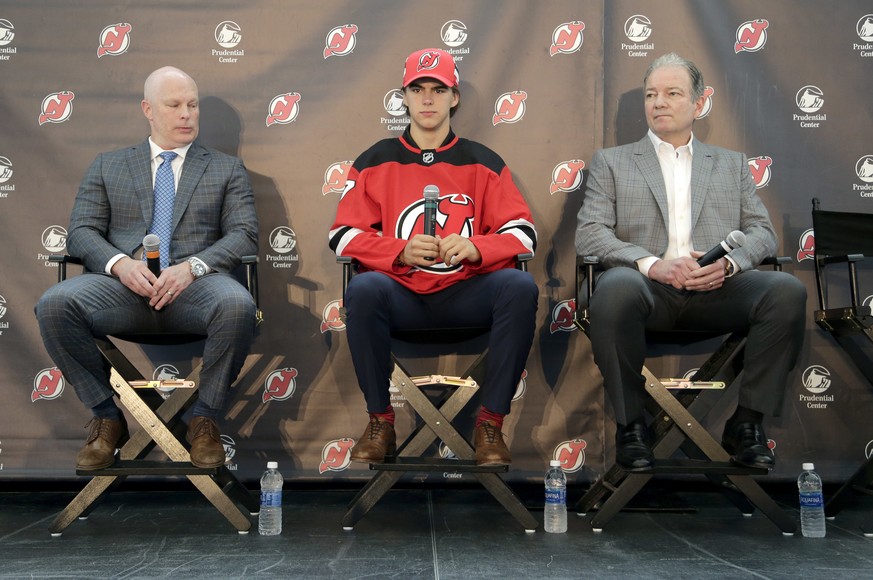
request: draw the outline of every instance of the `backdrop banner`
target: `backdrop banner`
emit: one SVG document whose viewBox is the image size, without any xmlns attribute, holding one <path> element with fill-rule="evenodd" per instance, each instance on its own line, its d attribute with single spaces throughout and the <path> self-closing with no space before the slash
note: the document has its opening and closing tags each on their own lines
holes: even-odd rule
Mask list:
<svg viewBox="0 0 873 580">
<path fill-rule="evenodd" d="M 873 390 L 836 343 L 812 322 L 816 291 L 812 262 L 811 197 L 820 197 L 824 209 L 873 212 L 873 9 L 868 1 L 753 0 L 663 0 L 656 5 L 642 0 L 442 1 L 423 12 L 418 4 L 388 0 L 270 0 L 194 2 L 69 0 L 0 1 L 0 247 L 0 397 L 0 480 L 70 480 L 90 415 L 44 350 L 32 308 L 58 274 L 48 255 L 64 252 L 70 211 L 83 173 L 98 153 L 138 143 L 149 133 L 140 107 L 144 78 L 159 66 L 174 65 L 194 76 L 201 94 L 201 142 L 242 158 L 253 182 L 260 224 L 260 299 L 265 318 L 221 421 L 229 465 L 244 482 L 255 483 L 268 460 L 278 461 L 286 481 L 340 483 L 369 479 L 367 465 L 349 463 L 349 451 L 368 420 L 355 378 L 341 318 L 341 270 L 327 244 L 327 234 L 354 157 L 381 138 L 398 136 L 409 123 L 399 103 L 403 59 L 414 50 L 433 46 L 453 53 L 460 69 L 461 104 L 452 125 L 458 135 L 485 143 L 503 157 L 532 210 L 540 240 L 530 269 L 540 288 L 539 318 L 533 348 L 504 429 L 514 460 L 508 480 L 537 482 L 550 458 L 560 459 L 573 484 L 594 480 L 612 460 L 614 424 L 587 338 L 573 327 L 576 216 L 583 198 L 587 164 L 597 149 L 639 140 L 646 132 L 641 84 L 645 69 L 656 56 L 673 51 L 694 60 L 705 74 L 707 101 L 694 135 L 706 142 L 744 152 L 780 238 L 779 253 L 797 261 L 785 268 L 807 284 L 809 316 L 802 359 L 788 385 L 783 415 L 765 423 L 779 460 L 770 479 L 792 481 L 804 461 L 813 461 L 827 482 L 845 480 L 873 448 Z M 199 346 L 166 348 L 120 345 L 146 377 L 185 376 L 199 360 Z M 651 361 L 660 376 L 687 376 L 707 355 L 700 349 Z M 400 437 L 413 429 L 416 418 L 398 393 L 393 394 Z M 462 352 L 438 363 L 440 373 L 452 374 L 474 355 Z M 471 475 L 448 472 L 428 476 L 432 482 L 473 482 Z M 734 402 L 705 423 L 718 436 Z M 463 434 L 471 434 L 475 404 L 459 420 Z M 414 358 L 410 367 L 432 373 L 435 361 Z M 866 275 L 865 304 L 873 301 L 873 282 Z"/>
</svg>

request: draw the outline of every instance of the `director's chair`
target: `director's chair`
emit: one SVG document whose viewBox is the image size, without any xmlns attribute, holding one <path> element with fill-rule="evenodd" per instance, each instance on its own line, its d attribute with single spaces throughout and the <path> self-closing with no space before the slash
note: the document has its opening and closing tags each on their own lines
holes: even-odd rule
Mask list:
<svg viewBox="0 0 873 580">
<path fill-rule="evenodd" d="M 816 324 L 831 335 L 848 355 L 872 386 L 873 383 L 873 306 L 863 304 L 859 292 L 858 265 L 873 257 L 873 214 L 829 211 L 820 210 L 820 201 L 813 197 L 814 262 L 819 309 L 813 314 Z M 825 504 L 825 517 L 834 518 L 852 497 L 852 491 L 873 495 L 873 456 L 870 457 Z M 848 300 L 828 301 L 828 280 L 826 265 L 846 263 L 847 288 L 843 288 L 842 295 L 848 294 Z M 869 521 L 860 526 L 866 536 L 873 536 L 873 522 Z M 830 302 L 838 302 L 839 306 L 835 306 Z"/>
<path fill-rule="evenodd" d="M 120 448 L 115 462 L 107 468 L 95 470 L 76 470 L 77 475 L 92 476 L 91 480 L 54 520 L 49 529 L 53 536 L 59 536 L 76 519 L 86 519 L 100 501 L 129 476 L 186 476 L 215 508 L 242 534 L 248 533 L 252 523 L 247 514 L 256 515 L 259 510 L 259 502 L 224 465 L 216 468 L 198 468 L 191 464 L 188 450 L 183 443 L 185 430 L 181 417 L 196 400 L 200 369 L 199 364 L 185 380 L 146 380 L 109 337 L 97 337 L 96 341 L 109 371 L 109 382 L 122 405 L 143 429 L 131 434 L 129 441 Z M 112 339 L 140 344 L 170 346 L 193 343 L 206 338 L 198 334 L 151 333 L 118 335 Z M 245 256 L 243 260 L 247 287 L 258 306 L 257 256 Z M 66 280 L 66 264 L 81 264 L 81 260 L 65 255 L 51 255 L 50 261 L 58 264 L 58 282 Z M 165 453 L 169 461 L 145 458 L 156 446 Z M 258 308 L 257 315 L 260 323 L 262 313 Z"/>
<path fill-rule="evenodd" d="M 377 472 L 351 501 L 342 521 L 344 530 L 351 530 L 400 479 L 407 472 L 460 472 L 472 474 L 491 494 L 523 527 L 527 533 L 533 533 L 539 524 L 499 475 L 508 471 L 507 465 L 476 466 L 474 449 L 466 438 L 459 433 L 452 422 L 477 392 L 484 379 L 487 363 L 487 349 L 478 356 L 468 369 L 458 376 L 430 375 L 412 377 L 392 348 L 392 369 L 391 381 L 422 421 L 405 440 L 399 444 L 394 455 L 386 457 L 384 463 L 371 463 L 369 468 Z M 442 353 L 457 352 L 457 344 L 488 334 L 491 328 L 439 328 L 391 333 L 394 340 L 411 345 L 438 345 L 445 347 Z M 423 456 L 438 438 L 454 453 L 456 459 Z M 356 264 L 349 257 L 338 257 L 337 262 L 343 265 L 343 299 L 348 284 L 355 272 Z M 523 254 L 518 256 L 518 267 L 526 271 L 526 262 L 532 258 L 532 254 Z M 433 399 L 427 394 L 434 390 Z"/>
<path fill-rule="evenodd" d="M 650 470 L 627 472 L 616 463 L 600 477 L 575 505 L 577 515 L 583 516 L 596 507 L 597 511 L 590 522 L 594 532 L 601 532 L 606 523 L 632 500 L 651 478 L 657 475 L 702 475 L 712 481 L 747 518 L 757 508 L 788 536 L 796 532 L 796 525 L 760 487 L 750 476 L 768 474 L 767 469 L 743 467 L 732 463 L 729 455 L 700 423 L 716 406 L 741 371 L 746 338 L 743 333 L 736 332 L 731 334 L 701 366 L 692 379 L 659 379 L 644 365 L 642 372 L 650 399 L 647 408 L 654 418 L 649 425 L 654 435 L 653 451 L 656 461 Z M 577 259 L 576 280 L 577 307 L 574 317 L 575 325 L 587 335 L 590 326 L 588 301 L 595 288 L 595 274 L 599 261 L 597 257 L 580 255 Z M 701 332 L 647 332 L 647 344 L 684 348 L 723 335 Z M 769 258 L 763 262 L 780 271 L 789 258 Z M 676 451 L 680 451 L 685 457 L 675 458 Z"/>
</svg>

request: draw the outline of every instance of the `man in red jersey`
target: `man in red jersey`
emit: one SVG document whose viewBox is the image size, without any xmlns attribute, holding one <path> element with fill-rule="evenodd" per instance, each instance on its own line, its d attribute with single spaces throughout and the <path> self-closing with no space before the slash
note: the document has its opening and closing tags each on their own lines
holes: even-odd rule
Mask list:
<svg viewBox="0 0 873 580">
<path fill-rule="evenodd" d="M 512 461 L 500 431 L 532 344 L 539 291 L 531 275 L 515 268 L 516 255 L 535 251 L 536 233 L 529 210 L 501 157 L 483 145 L 455 136 L 449 121 L 460 100 L 458 72 L 452 56 L 440 49 L 423 49 L 406 58 L 403 81 L 403 100 L 411 122 L 401 138 L 383 139 L 359 156 L 350 172 L 328 239 L 337 256 L 353 257 L 360 265 L 359 272 L 349 283 L 345 299 L 349 345 L 358 381 L 367 403 L 370 422 L 352 450 L 351 460 L 374 463 L 395 452 L 394 414 L 389 395 L 391 330 L 402 329 L 491 326 L 488 371 L 474 436 L 477 465 L 505 465 Z M 439 191 L 434 235 L 425 235 L 423 190 L 434 185 Z"/>
</svg>

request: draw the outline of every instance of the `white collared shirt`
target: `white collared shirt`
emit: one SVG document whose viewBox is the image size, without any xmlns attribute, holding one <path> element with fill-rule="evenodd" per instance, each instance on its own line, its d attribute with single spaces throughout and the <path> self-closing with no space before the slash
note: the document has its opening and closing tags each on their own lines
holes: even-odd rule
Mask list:
<svg viewBox="0 0 873 580">
<path fill-rule="evenodd" d="M 174 178 L 174 184 L 177 190 L 184 161 L 191 144 L 172 150 L 178 154 L 171 162 Z M 153 189 L 157 169 L 163 161 L 159 154 L 166 151 L 154 143 L 150 135 L 149 140 L 151 159 L 151 172 Z M 105 267 L 105 272 L 111 275 L 111 270 L 116 262 L 125 256 L 125 254 L 119 253 L 111 258 L 107 263 Z"/>
<path fill-rule="evenodd" d="M 676 148 L 661 139 L 649 129 L 648 135 L 655 149 L 661 169 L 666 191 L 668 208 L 668 245 L 662 259 L 673 259 L 683 256 L 689 256 L 693 248 L 691 238 L 691 195 L 690 188 L 693 153 L 693 133 L 686 145 Z M 649 268 L 660 258 L 652 256 L 637 261 L 638 269 L 647 276 Z"/>
</svg>

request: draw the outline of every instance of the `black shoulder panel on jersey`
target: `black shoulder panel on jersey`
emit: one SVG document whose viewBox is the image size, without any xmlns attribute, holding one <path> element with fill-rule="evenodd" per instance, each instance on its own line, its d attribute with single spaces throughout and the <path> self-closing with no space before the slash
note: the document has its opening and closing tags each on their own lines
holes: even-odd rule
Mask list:
<svg viewBox="0 0 873 580">
<path fill-rule="evenodd" d="M 479 164 L 489 169 L 499 175 L 502 172 L 506 165 L 502 158 L 496 153 L 487 147 L 477 142 L 461 138 L 455 146 L 449 149 L 440 153 L 439 161 L 449 163 L 455 165 L 462 165 Z"/>
</svg>

